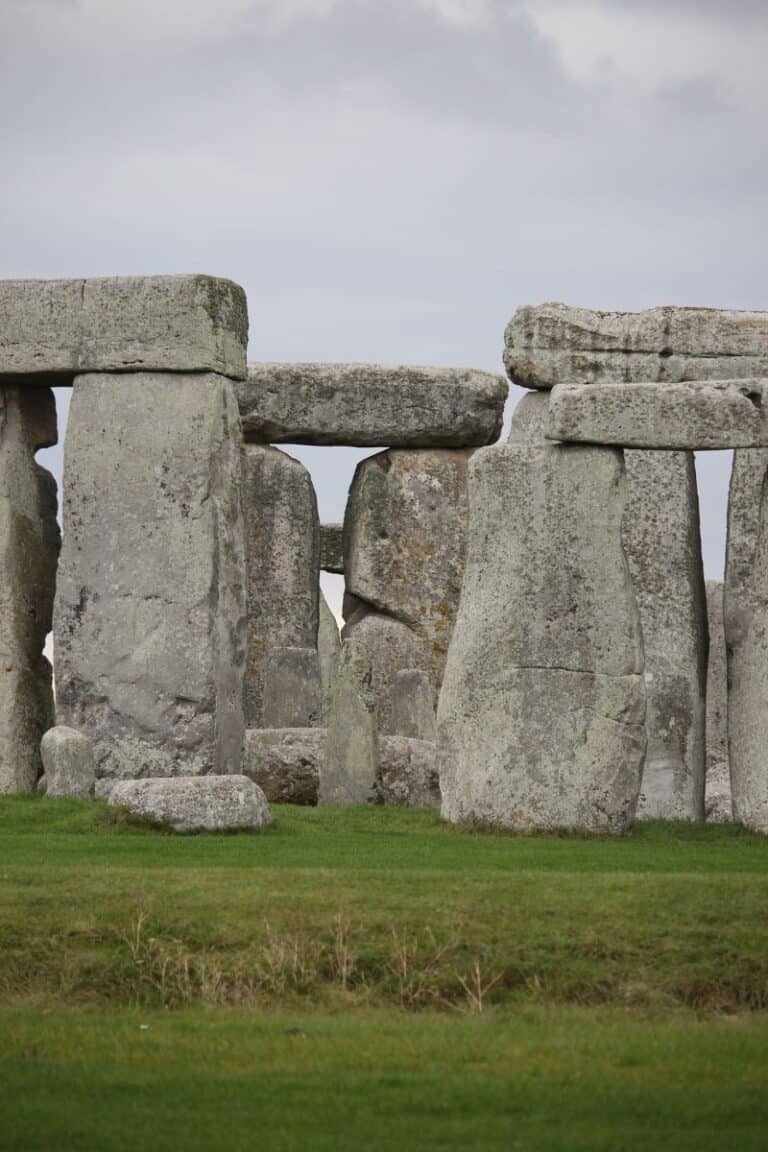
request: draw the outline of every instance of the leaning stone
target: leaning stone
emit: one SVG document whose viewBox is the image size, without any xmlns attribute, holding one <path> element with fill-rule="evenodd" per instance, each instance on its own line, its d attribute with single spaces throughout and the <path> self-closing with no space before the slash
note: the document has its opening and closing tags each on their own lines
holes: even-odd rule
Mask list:
<svg viewBox="0 0 768 1152">
<path fill-rule="evenodd" d="M 506 329 L 504 362 L 511 380 L 524 387 L 549 389 L 560 383 L 634 381 L 667 382 L 760 377 L 768 376 L 768 313 L 691 308 L 663 307 L 635 313 L 601 312 L 554 303 L 519 308 Z"/>
<path fill-rule="evenodd" d="M 337 574 L 344 574 L 343 535 L 343 524 L 322 524 L 320 528 L 320 568 L 325 571 Z"/>
<path fill-rule="evenodd" d="M 709 650 L 707 680 L 706 717 L 706 763 L 707 773 L 705 810 L 707 821 L 732 820 L 732 811 L 727 728 L 727 677 L 723 607 L 724 585 L 719 581 L 706 581 L 708 613 Z"/>
<path fill-rule="evenodd" d="M 371 667 L 371 688 L 377 703 L 377 715 L 380 733 L 395 734 L 393 715 L 393 694 L 397 675 L 402 670 L 428 667 L 430 663 L 429 645 L 425 637 L 419 635 L 405 623 L 386 615 L 370 611 L 367 606 L 347 595 L 345 599 L 345 626 L 343 632 L 344 639 L 352 639 L 366 655 Z M 430 680 L 434 700 L 434 682 L 431 674 Z"/>
<path fill-rule="evenodd" d="M 44 654 L 46 635 L 50 631 L 59 544 L 56 486 L 52 476 L 35 462 L 35 451 L 57 442 L 55 401 L 51 390 L 4 387 L 0 389 L 0 793 L 32 792 L 41 773 L 40 740 L 54 722 L 51 668 Z"/>
<path fill-rule="evenodd" d="M 270 803 L 286 803 L 309 806 L 317 805 L 319 781 L 326 750 L 327 731 L 320 728 L 250 730 L 246 732 L 242 772 L 260 786 Z"/>
<path fill-rule="evenodd" d="M 248 652 L 245 688 L 245 715 L 248 728 L 293 726 L 267 723 L 264 716 L 264 669 L 269 653 L 276 648 L 317 648 L 319 584 L 319 526 L 316 497 L 310 474 L 302 464 L 278 449 L 248 445 L 244 450 L 243 459 L 248 585 Z"/>
<path fill-rule="evenodd" d="M 263 792 L 253 781 L 242 775 L 212 775 L 154 779 L 123 780 L 116 783 L 108 797 L 108 804 L 126 808 L 135 815 L 159 824 L 168 825 L 178 832 L 221 832 L 247 830 L 258 831 L 270 826 L 272 819 L 267 800 Z"/>
<path fill-rule="evenodd" d="M 400 736 L 386 736 L 380 738 L 380 767 L 377 785 L 377 797 L 380 803 L 389 806 L 420 808 L 440 808 L 440 789 L 436 746 L 434 742 Z"/>
<path fill-rule="evenodd" d="M 700 820 L 704 818 L 706 678 L 707 674 L 707 612 L 700 537 L 698 493 L 693 453 L 626 451 L 627 498 L 622 537 L 638 603 L 644 641 L 648 744 L 638 816 L 642 818 Z"/>
<path fill-rule="evenodd" d="M 642 643 L 635 597 L 620 539 L 626 490 L 622 454 L 609 449 L 512 443 L 477 452 L 470 465 L 470 524 L 466 572 L 438 710 L 439 751 L 443 817 L 455 823 L 465 822 L 521 830 L 564 827 L 620 833 L 632 822 L 637 804 L 646 744 Z"/>
<path fill-rule="evenodd" d="M 65 449 L 64 484 L 64 540 L 57 588 L 54 626 L 58 720 L 93 738 L 98 777 L 122 778 L 205 774 L 239 770 L 243 736 L 242 690 L 246 640 L 245 569 L 241 492 L 239 420 L 230 382 L 223 377 L 143 374 L 131 376 L 82 376 L 75 382 Z"/>
<path fill-rule="evenodd" d="M 93 797 L 95 784 L 95 764 L 91 740 L 81 732 L 64 726 L 57 726 L 48 730 L 41 740 L 41 751 L 46 783 L 46 795 L 50 797 L 67 797 L 85 799 Z"/>
<path fill-rule="evenodd" d="M 263 724 L 270 728 L 312 728 L 321 724 L 323 716 L 322 692 L 318 652 L 316 648 L 279 648 L 271 650 L 265 662 L 263 677 L 264 683 Z"/>
<path fill-rule="evenodd" d="M 552 392 L 546 436 L 554 440 L 654 449 L 725 449 L 768 445 L 768 423 L 763 410 L 768 401 L 768 379 L 745 379 L 674 383 L 610 382 L 557 385 Z"/>
<path fill-rule="evenodd" d="M 347 640 L 343 644 L 337 672 L 333 685 L 328 721 L 326 752 L 319 784 L 319 803 L 323 805 L 358 805 L 374 801 L 378 767 L 378 729 L 376 713 L 376 699 L 371 689 L 371 665 L 365 652 L 356 642 Z"/>
<path fill-rule="evenodd" d="M 392 691 L 392 729 L 397 735 L 414 739 L 418 741 L 428 741 L 434 744 L 437 738 L 436 720 L 431 681 L 427 673 L 419 669 L 403 669 L 395 675 Z"/>
<path fill-rule="evenodd" d="M 319 615 L 317 643 L 323 704 L 323 714 L 327 717 L 330 701 L 331 689 L 338 665 L 341 649 L 341 640 L 338 624 L 321 590 L 319 602 Z"/>
<path fill-rule="evenodd" d="M 203 275 L 173 276 L 102 278 L 93 279 L 0 281 L 0 379 L 26 381 L 45 379 L 49 383 L 69 385 L 76 374 L 96 372 L 214 372 L 243 379 L 248 331 L 247 305 L 244 290 L 231 281 Z"/>
<path fill-rule="evenodd" d="M 470 369 L 350 364 L 249 364 L 247 380 L 237 388 L 245 438 L 248 442 L 407 447 L 412 448 L 448 447 L 460 448 L 489 444 L 499 437 L 508 387 L 502 377 Z"/>
</svg>

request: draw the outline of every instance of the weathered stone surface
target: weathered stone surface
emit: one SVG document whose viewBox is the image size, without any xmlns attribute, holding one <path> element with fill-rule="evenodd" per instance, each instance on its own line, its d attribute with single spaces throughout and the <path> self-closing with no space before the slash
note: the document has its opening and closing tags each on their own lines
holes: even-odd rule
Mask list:
<svg viewBox="0 0 768 1152">
<path fill-rule="evenodd" d="M 50 797 L 90 798 L 94 795 L 95 777 L 95 765 L 92 742 L 85 734 L 64 726 L 57 726 L 48 730 L 41 740 L 41 752 L 46 784 L 46 794 Z"/>
<path fill-rule="evenodd" d="M 734 453 L 729 495 L 724 598 L 724 622 L 729 665 L 734 654 L 739 648 L 747 630 L 754 606 L 755 561 L 760 522 L 760 514 L 764 481 L 768 467 L 768 449 L 738 450 Z"/>
<path fill-rule="evenodd" d="M 347 595 L 345 599 L 345 626 L 342 634 L 345 639 L 350 638 L 365 652 L 371 667 L 371 689 L 377 703 L 377 716 L 380 733 L 396 734 L 393 725 L 393 692 L 397 674 L 404 669 L 427 668 L 431 662 L 428 642 L 403 622 L 382 614 L 370 611 L 367 606 Z M 351 605 L 357 606 L 351 611 Z"/>
<path fill-rule="evenodd" d="M 414 635 L 423 655 L 404 664 L 393 646 L 391 654 L 396 659 L 385 678 L 391 681 L 402 668 L 422 668 L 430 674 L 436 703 L 458 604 L 464 567 L 468 512 L 467 467 L 471 452 L 442 450 L 420 451 L 392 450 L 366 459 L 358 465 L 349 494 L 344 529 L 345 580 L 348 597 L 345 602 L 346 636 L 357 637 L 362 614 L 372 610 L 405 626 Z M 395 734 L 389 725 L 391 703 L 383 701 L 380 710 L 381 731 Z M 375 671 L 382 665 L 372 650 L 371 657 Z M 354 602 L 354 611 L 346 610 Z"/>
<path fill-rule="evenodd" d="M 387 806 L 419 808 L 440 808 L 440 791 L 436 743 L 400 736 L 380 736 L 380 769 L 377 784 L 377 800 Z"/>
<path fill-rule="evenodd" d="M 302 464 L 283 452 L 273 448 L 247 445 L 243 455 L 244 499 L 248 580 L 248 653 L 245 692 L 245 711 L 247 728 L 290 725 L 266 725 L 264 718 L 264 666 L 269 653 L 276 648 L 317 648 L 319 587 L 319 526 L 316 497 L 310 474 Z"/>
<path fill-rule="evenodd" d="M 706 581 L 706 588 L 708 612 L 709 653 L 707 679 L 706 718 L 706 764 L 707 772 L 705 810 L 706 819 L 720 821 L 732 819 L 732 808 L 728 752 L 727 715 L 727 675 L 723 605 L 724 597 L 724 584 L 719 581 Z"/>
<path fill-rule="evenodd" d="M 287 803 L 312 806 L 317 804 L 320 773 L 325 757 L 327 733 L 323 728 L 254 729 L 246 732 L 243 760 L 243 773 L 259 785 L 270 803 Z"/>
<path fill-rule="evenodd" d="M 343 574 L 344 570 L 343 541 L 343 524 L 322 524 L 320 528 L 320 568 L 325 571 L 338 574 Z"/>
<path fill-rule="evenodd" d="M 509 437 L 508 442 L 540 442 L 544 440 L 548 421 L 548 414 L 550 395 L 546 392 L 531 392 L 524 395 L 518 402 L 512 414 Z"/>
<path fill-rule="evenodd" d="M 637 607 L 621 543 L 625 482 L 622 453 L 610 449 L 514 443 L 477 452 L 470 465 L 470 525 L 466 572 L 438 710 L 440 777 L 443 816 L 453 822 L 467 821 L 515 829 L 572 827 L 620 833 L 632 821 L 639 791 L 646 743 L 642 643 Z"/>
<path fill-rule="evenodd" d="M 734 447 L 756 447 L 768 444 L 768 421 L 763 408 L 768 405 L 768 379 L 743 379 L 661 383 L 627 382 L 574 383 L 557 385 L 552 391 L 546 435 L 554 440 L 654 449 L 726 449 Z"/>
<path fill-rule="evenodd" d="M 705 710 L 707 663 L 707 614 L 699 524 L 699 506 L 693 453 L 626 451 L 627 498 L 622 537 L 640 613 L 644 643 L 648 744 L 638 816 L 648 818 L 703 820 L 704 813 L 705 749 Z"/>
<path fill-rule="evenodd" d="M 470 369 L 350 364 L 249 364 L 247 380 L 237 388 L 245 438 L 251 442 L 410 447 L 471 447 L 488 444 L 499 438 L 507 387 L 503 377 Z"/>
<path fill-rule="evenodd" d="M 330 700 L 331 686 L 336 673 L 341 650 L 341 639 L 338 624 L 321 590 L 319 604 L 319 616 L 317 642 L 323 703 L 323 715 L 327 716 Z"/>
<path fill-rule="evenodd" d="M 241 501 L 241 446 L 238 414 L 230 382 L 222 377 L 142 374 L 128 376 L 87 375 L 76 379 L 69 417 L 64 466 L 64 540 L 57 588 L 54 625 L 58 720 L 93 738 L 98 775 L 122 778 L 203 774 L 239 770 L 244 730 L 242 700 L 246 631 L 244 534 Z"/>
<path fill-rule="evenodd" d="M 729 765 L 727 761 L 715 764 L 707 773 L 705 812 L 706 823 L 725 823 L 733 821 L 733 813 L 732 794 Z"/>
<path fill-rule="evenodd" d="M 163 825 L 168 825 L 178 832 L 260 830 L 271 825 L 272 819 L 267 800 L 262 791 L 253 781 L 242 775 L 170 777 L 118 781 L 108 795 L 108 804 L 127 808 L 136 815 Z"/>
<path fill-rule="evenodd" d="M 524 387 L 549 389 L 560 383 L 582 382 L 714 380 L 768 376 L 768 313 L 673 307 L 660 307 L 637 313 L 596 311 L 570 307 L 561 303 L 548 303 L 537 306 L 525 306 L 517 310 L 506 330 L 504 362 L 511 380 Z"/>
<path fill-rule="evenodd" d="M 150 371 L 213 372 L 244 379 L 248 321 L 245 292 L 230 280 L 201 275 L 60 280 L 0 281 L 0 380 L 24 380 L 46 378 L 59 385 L 71 384 L 74 375 L 95 372 L 137 372 Z"/>
<path fill-rule="evenodd" d="M 319 803 L 325 805 L 345 805 L 366 804 L 374 801 L 378 767 L 378 727 L 376 713 L 376 699 L 371 688 L 371 664 L 365 652 L 355 641 L 344 640 L 336 676 L 333 683 L 329 713 L 325 761 L 320 775 Z"/>
<path fill-rule="evenodd" d="M 269 653 L 264 664 L 264 691 L 263 724 L 270 728 L 311 728 L 321 724 L 323 717 L 323 705 L 319 658 L 317 648 L 276 648 Z"/>
<path fill-rule="evenodd" d="M 436 742 L 437 736 L 433 689 L 428 673 L 420 669 L 403 669 L 395 675 L 391 696 L 392 706 L 392 731 L 398 735 L 421 741 Z"/>
<path fill-rule="evenodd" d="M 59 542 L 55 480 L 33 459 L 36 450 L 56 443 L 56 409 L 52 391 L 42 388 L 31 390 L 7 387 L 0 388 L 0 793 L 32 791 L 41 772 L 40 742 L 44 732 L 54 723 L 50 665 L 43 654 L 46 634 L 50 630 Z"/>
</svg>

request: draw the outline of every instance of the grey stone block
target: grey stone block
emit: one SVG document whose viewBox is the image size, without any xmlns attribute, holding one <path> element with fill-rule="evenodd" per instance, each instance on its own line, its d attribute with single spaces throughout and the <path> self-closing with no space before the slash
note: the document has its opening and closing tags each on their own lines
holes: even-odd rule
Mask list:
<svg viewBox="0 0 768 1152">
<path fill-rule="evenodd" d="M 251 442 L 404 447 L 470 447 L 492 443 L 500 433 L 507 387 L 503 377 L 470 369 L 352 364 L 249 364 L 247 380 L 237 388 L 245 438 Z"/>
<path fill-rule="evenodd" d="M 242 700 L 246 631 L 244 535 L 241 500 L 241 446 L 238 414 L 230 382 L 222 376 L 146 375 L 80 377 L 75 382 L 65 448 L 64 483 L 64 540 L 57 587 L 54 625 L 58 721 L 83 732 L 93 739 L 98 775 L 120 778 L 238 772 L 244 731 Z"/>
<path fill-rule="evenodd" d="M 64 726 L 57 726 L 48 730 L 41 740 L 41 752 L 46 784 L 46 795 L 50 797 L 65 797 L 85 799 L 93 797 L 95 784 L 95 765 L 92 742 L 82 733 Z"/>
<path fill-rule="evenodd" d="M 379 731 L 386 734 L 395 734 L 393 716 L 393 693 L 397 675 L 401 670 L 428 667 L 431 662 L 428 641 L 400 620 L 372 611 L 352 597 L 345 596 L 345 626 L 342 634 L 344 638 L 353 640 L 366 655 L 371 667 L 371 690 L 376 700 Z M 351 605 L 356 605 L 355 612 L 350 611 Z"/>
<path fill-rule="evenodd" d="M 242 772 L 260 786 L 270 803 L 287 803 L 308 806 L 317 805 L 320 775 L 326 752 L 327 732 L 322 728 L 250 730 L 246 732 Z"/>
<path fill-rule="evenodd" d="M 727 695 L 727 669 L 724 622 L 724 583 L 717 581 L 706 581 L 708 612 L 709 652 L 707 683 L 706 736 L 706 764 L 707 768 L 705 806 L 705 817 L 708 822 L 727 822 L 733 820 L 733 811 L 728 750 Z"/>
<path fill-rule="evenodd" d="M 437 739 L 436 720 L 432 686 L 429 675 L 421 669 L 404 669 L 396 673 L 392 689 L 392 729 L 395 734 L 417 740 L 435 743 Z"/>
<path fill-rule="evenodd" d="M 378 769 L 378 727 L 376 713 L 376 699 L 371 689 L 371 666 L 365 651 L 354 641 L 344 640 L 336 676 L 333 683 L 328 721 L 326 752 L 319 785 L 319 803 L 323 805 L 359 805 L 374 802 Z"/>
<path fill-rule="evenodd" d="M 344 574 L 343 533 L 343 524 L 329 524 L 320 525 L 320 568 L 325 571 L 337 574 Z"/>
<path fill-rule="evenodd" d="M 94 372 L 214 372 L 243 379 L 248 332 L 247 306 L 244 291 L 231 281 L 203 275 L 176 276 L 100 278 L 94 279 L 0 281 L 0 380 L 21 381 L 45 380 L 60 386 L 70 384 L 75 375 Z"/>
<path fill-rule="evenodd" d="M 327 717 L 330 701 L 331 689 L 338 665 L 341 649 L 341 638 L 337 621 L 326 601 L 325 597 L 321 590 L 319 604 L 319 616 L 317 642 L 321 684 L 323 700 L 323 714 Z"/>
<path fill-rule="evenodd" d="M 319 726 L 323 719 L 323 703 L 318 652 L 316 648 L 276 648 L 269 653 L 265 661 L 263 674 L 264 686 L 263 725 L 269 728 L 310 728 Z"/>
<path fill-rule="evenodd" d="M 168 825 L 178 832 L 197 832 L 260 831 L 273 822 L 265 795 L 253 781 L 242 775 L 212 776 L 127 780 L 117 782 L 109 793 L 108 802 L 111 806 L 125 807 L 136 815 L 159 824 Z"/>
<path fill-rule="evenodd" d="M 389 806 L 419 808 L 440 808 L 440 791 L 436 743 L 402 736 L 382 736 L 379 743 L 380 765 L 377 786 L 377 797 L 380 803 Z"/>
<path fill-rule="evenodd" d="M 518 402 L 513 412 L 508 442 L 542 442 L 545 438 L 548 421 L 548 414 L 550 397 L 548 392 L 532 392 L 524 395 Z"/>
</svg>

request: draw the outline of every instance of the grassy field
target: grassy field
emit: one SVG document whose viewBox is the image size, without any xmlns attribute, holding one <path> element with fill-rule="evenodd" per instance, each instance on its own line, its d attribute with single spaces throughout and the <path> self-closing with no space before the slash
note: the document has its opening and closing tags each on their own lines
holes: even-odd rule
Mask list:
<svg viewBox="0 0 768 1152">
<path fill-rule="evenodd" d="M 5 1149 L 281 1149 L 590 1149 L 768 1149 L 768 843 L 737 828 L 648 824 L 621 841 L 569 837 L 518 838 L 451 830 L 431 814 L 379 809 L 337 811 L 276 808 L 277 826 L 264 835 L 180 837 L 129 824 L 104 806 L 26 797 L 0 799 L 0 1148 Z"/>
</svg>

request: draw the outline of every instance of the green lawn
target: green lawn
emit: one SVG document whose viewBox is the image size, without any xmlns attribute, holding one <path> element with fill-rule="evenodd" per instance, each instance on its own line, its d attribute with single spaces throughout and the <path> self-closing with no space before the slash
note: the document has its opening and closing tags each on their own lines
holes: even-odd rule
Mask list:
<svg viewBox="0 0 768 1152">
<path fill-rule="evenodd" d="M 263 835 L 181 837 L 127 824 L 104 806 L 26 797 L 0 799 L 0 1149 L 201 1149 L 515 1149 L 622 1150 L 768 1148 L 768 843 L 737 828 L 651 824 L 620 841 L 567 837 L 518 838 L 448 829 L 432 814 L 379 809 L 337 811 L 276 808 L 276 827 Z"/>
</svg>

